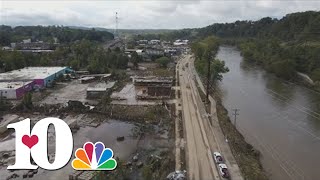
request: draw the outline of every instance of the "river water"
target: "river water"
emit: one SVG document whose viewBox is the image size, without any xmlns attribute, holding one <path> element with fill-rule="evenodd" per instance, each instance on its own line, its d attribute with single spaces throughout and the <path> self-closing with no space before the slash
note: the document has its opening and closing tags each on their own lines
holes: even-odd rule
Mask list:
<svg viewBox="0 0 320 180">
<path fill-rule="evenodd" d="M 261 159 L 264 168 L 272 180 L 285 180 L 289 179 L 304 180 L 316 180 L 320 178 L 320 93 L 299 85 L 282 80 L 258 67 L 245 63 L 242 58 L 239 51 L 233 47 L 220 47 L 217 58 L 225 61 L 230 70 L 224 77 L 219 86 L 222 93 L 222 100 L 224 105 L 228 111 L 231 119 L 233 121 L 232 109 L 236 108 L 240 109 L 236 124 L 237 128 L 244 136 L 248 142 L 261 152 Z"/>
</svg>

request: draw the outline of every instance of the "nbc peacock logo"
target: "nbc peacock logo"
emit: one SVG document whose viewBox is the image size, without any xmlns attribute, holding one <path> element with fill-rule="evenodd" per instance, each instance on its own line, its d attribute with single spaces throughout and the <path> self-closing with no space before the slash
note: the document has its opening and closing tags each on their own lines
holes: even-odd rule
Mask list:
<svg viewBox="0 0 320 180">
<path fill-rule="evenodd" d="M 111 157 L 113 157 L 113 153 L 112 149 L 108 148 L 105 148 L 104 144 L 101 142 L 97 142 L 94 144 L 91 142 L 86 142 L 83 147 L 84 148 L 78 148 L 75 153 L 76 158 L 72 161 L 72 167 L 76 170 L 113 170 L 116 168 L 117 164 L 116 160 Z"/>
</svg>

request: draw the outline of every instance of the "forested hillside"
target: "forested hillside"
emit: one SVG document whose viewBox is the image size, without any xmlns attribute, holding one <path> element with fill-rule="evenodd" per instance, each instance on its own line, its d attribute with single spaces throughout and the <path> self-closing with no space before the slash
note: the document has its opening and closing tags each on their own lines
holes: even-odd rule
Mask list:
<svg viewBox="0 0 320 180">
<path fill-rule="evenodd" d="M 266 17 L 261 19 L 257 21 L 237 21 L 233 23 L 219 23 L 215 24 L 202 28 L 198 29 L 197 37 L 206 37 L 212 35 L 224 38 L 277 38 L 286 41 L 320 40 L 320 12 L 309 11 L 307 12 L 301 12 L 297 13 L 289 14 L 285 16 L 279 20 L 274 18 Z"/>
<path fill-rule="evenodd" d="M 266 70 L 274 73 L 278 76 L 288 79 L 295 78 L 296 72 L 300 72 L 308 74 L 314 81 L 320 81 L 320 12 L 309 11 L 307 12 L 303 12 L 288 14 L 279 20 L 268 17 L 255 21 L 237 21 L 233 23 L 223 23 L 215 24 L 202 28 L 191 31 L 196 31 L 195 35 L 189 36 L 189 38 L 196 41 L 213 35 L 220 38 L 222 42 L 229 44 L 237 45 L 240 49 L 246 61 L 259 64 L 266 68 Z"/>
<path fill-rule="evenodd" d="M 97 31 L 93 29 L 89 30 L 76 29 L 72 29 L 67 27 L 53 26 L 21 26 L 13 27 L 2 25 L 0 27 L 0 45 L 3 46 L 10 45 L 11 42 L 19 42 L 25 39 L 40 40 L 46 42 L 53 42 L 53 37 L 55 37 L 62 43 L 66 43 L 73 42 L 79 40 L 86 39 L 92 41 L 102 42 L 113 39 L 114 37 L 112 33 L 105 31 Z"/>
</svg>

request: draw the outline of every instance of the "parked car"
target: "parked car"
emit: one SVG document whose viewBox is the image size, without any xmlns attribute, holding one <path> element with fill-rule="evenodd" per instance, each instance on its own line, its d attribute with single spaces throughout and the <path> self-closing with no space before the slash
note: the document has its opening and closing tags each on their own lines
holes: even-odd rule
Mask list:
<svg viewBox="0 0 320 180">
<path fill-rule="evenodd" d="M 218 152 L 214 152 L 213 154 L 215 162 L 218 164 L 223 163 L 223 159 L 221 154 Z"/>
<path fill-rule="evenodd" d="M 223 178 L 229 178 L 230 177 L 229 174 L 228 169 L 226 165 L 227 164 L 219 164 L 218 166 L 219 172 Z"/>
</svg>

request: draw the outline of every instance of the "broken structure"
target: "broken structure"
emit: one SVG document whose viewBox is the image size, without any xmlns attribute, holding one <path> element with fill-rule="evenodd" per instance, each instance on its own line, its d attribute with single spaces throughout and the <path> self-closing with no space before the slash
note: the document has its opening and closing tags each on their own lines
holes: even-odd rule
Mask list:
<svg viewBox="0 0 320 180">
<path fill-rule="evenodd" d="M 166 99 L 170 98 L 171 94 L 171 91 L 173 80 L 171 77 L 160 77 L 150 76 L 148 77 L 133 77 L 133 82 L 135 86 L 139 86 L 139 91 L 136 96 L 137 99 Z"/>
<path fill-rule="evenodd" d="M 102 82 L 100 83 L 94 83 L 90 84 L 88 88 L 87 89 L 87 98 L 98 98 L 103 96 L 104 94 L 105 93 L 109 91 L 114 86 L 115 82 L 110 82 L 108 83 Z"/>
</svg>

